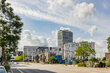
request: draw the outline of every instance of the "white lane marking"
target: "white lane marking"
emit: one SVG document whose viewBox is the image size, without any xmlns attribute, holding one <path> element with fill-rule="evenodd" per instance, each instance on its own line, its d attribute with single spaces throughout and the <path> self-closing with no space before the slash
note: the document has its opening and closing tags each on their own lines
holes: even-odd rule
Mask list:
<svg viewBox="0 0 110 73">
<path fill-rule="evenodd" d="M 12 69 L 11 68 L 11 73 L 13 73 Z"/>
<path fill-rule="evenodd" d="M 16 69 L 21 73 L 25 73 L 19 69 Z"/>
</svg>

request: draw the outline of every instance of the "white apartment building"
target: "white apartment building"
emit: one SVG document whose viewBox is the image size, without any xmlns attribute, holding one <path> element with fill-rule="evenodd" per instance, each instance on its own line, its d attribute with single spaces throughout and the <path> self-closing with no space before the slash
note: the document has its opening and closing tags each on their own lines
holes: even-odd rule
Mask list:
<svg viewBox="0 0 110 73">
<path fill-rule="evenodd" d="M 71 60 L 73 57 L 74 59 L 75 49 L 77 49 L 79 45 L 79 43 L 72 42 L 74 43 L 69 43 L 64 45 L 64 59 Z"/>
<path fill-rule="evenodd" d="M 76 43 L 74 42 L 72 43 L 68 43 L 64 45 L 64 59 L 70 60 L 76 56 L 74 56 L 75 52 L 75 48 L 76 50 L 80 45 L 80 43 Z M 89 42 L 87 43 L 92 46 L 90 47 L 93 49 L 95 49 L 95 42 Z M 89 58 L 93 57 L 93 56 L 92 54 Z"/>
</svg>

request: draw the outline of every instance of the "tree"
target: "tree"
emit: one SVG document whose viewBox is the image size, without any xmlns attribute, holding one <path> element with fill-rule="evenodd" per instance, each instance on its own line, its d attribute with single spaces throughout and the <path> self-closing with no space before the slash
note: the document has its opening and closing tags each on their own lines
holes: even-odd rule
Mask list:
<svg viewBox="0 0 110 73">
<path fill-rule="evenodd" d="M 52 64 L 57 63 L 57 59 L 53 56 L 52 57 L 48 57 L 50 58 L 48 59 L 50 64 Z"/>
<path fill-rule="evenodd" d="M 88 60 L 94 62 L 92 63 L 99 62 L 98 58 L 92 57 L 92 58 Z"/>
<path fill-rule="evenodd" d="M 81 41 L 83 42 L 80 42 L 81 47 L 80 45 L 75 51 L 75 57 L 76 55 L 79 59 L 79 57 L 82 59 L 87 59 L 87 56 L 88 58 L 91 54 L 94 55 L 95 55 L 95 50 L 93 49 L 91 49 L 91 45 L 88 45 L 88 42 L 87 42 Z"/>
<path fill-rule="evenodd" d="M 110 36 L 109 38 L 108 36 L 107 41 L 108 46 L 107 46 L 109 53 L 110 51 Z"/>
<path fill-rule="evenodd" d="M 102 60 L 103 61 L 105 62 L 106 61 L 106 57 L 103 57 Z"/>
<path fill-rule="evenodd" d="M 11 5 L 5 1 L 7 0 L 1 0 L 0 3 L 0 47 L 2 48 L 2 52 L 1 63 L 3 65 L 8 62 L 8 58 L 6 54 L 10 54 L 10 52 L 14 52 L 17 48 L 18 50 L 18 40 L 20 40 L 20 36 L 23 24 L 21 21 L 21 18 L 15 14 L 13 12 L 13 8 L 9 6 Z"/>
</svg>

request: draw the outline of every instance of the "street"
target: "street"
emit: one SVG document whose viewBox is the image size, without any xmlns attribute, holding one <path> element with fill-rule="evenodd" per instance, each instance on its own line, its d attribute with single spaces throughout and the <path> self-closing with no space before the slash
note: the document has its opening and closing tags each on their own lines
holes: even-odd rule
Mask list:
<svg viewBox="0 0 110 73">
<path fill-rule="evenodd" d="M 33 63 L 29 64 L 13 64 L 12 67 L 12 71 L 11 69 L 12 73 L 110 73 L 110 68 L 94 68 L 80 67 L 76 67 L 73 65 L 66 65 L 52 64 L 54 65 L 48 64 L 36 64 Z"/>
<path fill-rule="evenodd" d="M 14 73 L 56 73 L 54 72 L 49 71 L 45 70 L 35 69 L 34 70 L 32 66 L 31 68 L 29 67 L 33 65 L 28 66 L 30 65 L 25 65 L 21 64 L 23 65 L 19 64 L 14 64 L 13 63 L 11 72 Z"/>
<path fill-rule="evenodd" d="M 54 72 L 44 70 L 34 69 L 12 69 L 12 73 L 56 73 Z"/>
</svg>

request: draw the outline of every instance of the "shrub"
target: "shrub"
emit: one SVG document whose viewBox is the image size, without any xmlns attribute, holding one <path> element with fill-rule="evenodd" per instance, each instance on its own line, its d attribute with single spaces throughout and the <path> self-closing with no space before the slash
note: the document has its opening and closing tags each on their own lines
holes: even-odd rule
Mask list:
<svg viewBox="0 0 110 73">
<path fill-rule="evenodd" d="M 16 62 L 17 61 L 21 61 L 26 57 L 26 53 L 25 55 L 24 53 L 20 56 L 15 57 Z"/>
<path fill-rule="evenodd" d="M 16 61 L 21 61 L 22 59 L 22 57 L 20 56 L 18 56 L 16 57 L 15 58 Z"/>
<path fill-rule="evenodd" d="M 80 63 L 80 61 L 81 60 L 77 59 L 73 61 L 75 61 L 75 65 L 76 64 Z"/>
<path fill-rule="evenodd" d="M 78 67 L 86 67 L 86 64 L 84 63 L 78 63 Z"/>
<path fill-rule="evenodd" d="M 110 62 L 109 60 L 106 64 L 107 67 L 110 67 Z"/>
<path fill-rule="evenodd" d="M 57 59 L 56 58 L 52 56 L 53 57 L 49 57 L 49 62 L 50 64 L 54 64 L 57 63 Z"/>
</svg>

